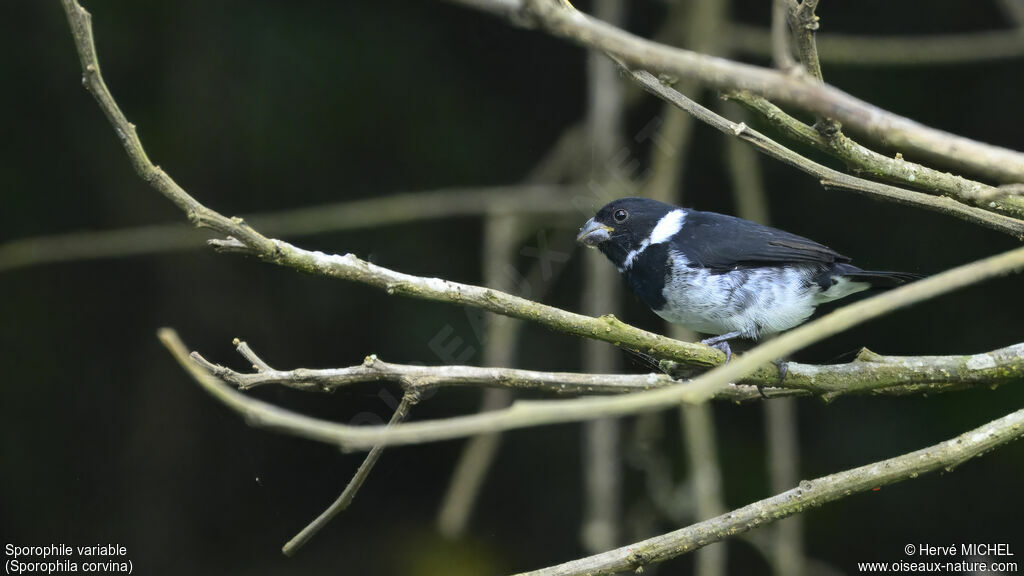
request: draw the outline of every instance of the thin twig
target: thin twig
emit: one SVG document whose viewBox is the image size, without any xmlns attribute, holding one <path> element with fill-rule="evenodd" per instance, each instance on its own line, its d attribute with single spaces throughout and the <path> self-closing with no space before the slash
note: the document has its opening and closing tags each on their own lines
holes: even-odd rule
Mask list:
<svg viewBox="0 0 1024 576">
<path fill-rule="evenodd" d="M 567 39 L 592 49 L 614 54 L 629 65 L 684 78 L 693 78 L 705 85 L 721 90 L 747 90 L 776 101 L 827 117 L 835 118 L 844 124 L 878 141 L 884 141 L 908 154 L 913 153 L 934 162 L 1003 182 L 1024 182 L 1024 153 L 972 140 L 930 127 L 881 109 L 829 85 L 810 81 L 774 70 L 735 62 L 664 45 L 639 37 L 549 0 L 519 0 L 516 22 L 526 21 L 541 27 L 550 34 Z M 485 0 L 450 0 L 460 4 L 506 16 L 512 0 L 489 2 Z"/>
<path fill-rule="evenodd" d="M 756 386 L 768 386 L 764 391 L 770 397 L 790 395 L 818 395 L 830 401 L 844 395 L 868 394 L 897 396 L 940 393 L 982 386 L 993 387 L 1012 382 L 1024 375 L 1024 342 L 989 352 L 964 356 L 882 356 L 865 350 L 851 363 L 831 365 L 813 365 L 790 362 L 785 380 L 777 387 L 756 378 L 741 379 L 738 386 L 730 386 L 716 392 L 716 399 L 740 402 L 760 398 Z M 533 390 L 559 395 L 621 394 L 670 386 L 678 382 L 665 373 L 639 374 L 602 374 L 535 371 L 500 367 L 406 365 L 386 362 L 369 355 L 362 364 L 346 368 L 325 369 L 263 370 L 251 373 L 241 373 L 213 363 L 194 352 L 193 357 L 207 371 L 243 391 L 260 386 L 277 385 L 312 392 L 328 392 L 362 383 L 387 381 L 400 383 L 405 387 L 423 392 L 440 387 L 481 387 L 514 390 Z M 675 369 L 666 366 L 668 373 Z"/>
<path fill-rule="evenodd" d="M 380 446 L 375 446 L 369 452 L 343 491 L 333 503 L 283 546 L 281 551 L 287 556 L 292 556 L 314 536 L 320 531 L 338 514 L 349 506 L 385 449 Z M 256 373 L 266 373 L 276 371 L 255 353 L 247 343 L 236 338 L 233 343 L 240 354 L 251 363 Z M 418 401 L 419 391 L 409 389 L 405 392 L 388 425 L 392 426 L 405 420 L 412 405 Z"/>
<path fill-rule="evenodd" d="M 732 191 L 732 197 L 736 207 L 736 216 L 765 225 L 770 225 L 769 204 L 761 158 L 754 148 L 737 138 L 730 138 L 725 140 L 725 161 Z M 750 114 L 737 105 L 722 101 L 717 111 L 724 113 L 728 110 L 730 116 L 738 118 L 743 125 L 748 125 Z"/>
<path fill-rule="evenodd" d="M 481 215 L 487 212 L 564 215 L 579 213 L 579 208 L 572 199 L 589 194 L 583 187 L 537 184 L 457 188 L 398 194 L 244 216 L 245 220 L 269 236 L 291 238 L 334 232 L 357 230 L 436 219 Z M 18 239 L 0 244 L 0 272 L 51 263 L 155 254 L 194 249 L 206 246 L 207 237 L 185 224 L 169 223 L 102 231 L 85 231 Z"/>
<path fill-rule="evenodd" d="M 770 54 L 774 66 L 785 72 L 790 72 L 797 66 L 792 54 L 791 39 L 787 17 L 789 9 L 787 0 L 773 0 L 773 6 L 770 33 Z M 724 34 L 723 38 L 728 39 L 729 34 Z"/>
<path fill-rule="evenodd" d="M 375 446 L 370 450 L 350 481 L 336 500 L 316 518 L 285 544 L 282 548 L 282 552 L 287 556 L 292 556 L 338 514 L 349 506 L 384 451 L 384 446 Z M 403 396 L 399 404 L 387 425 L 392 426 L 399 424 L 407 418 L 412 405 L 418 401 L 418 395 L 414 392 L 407 392 Z"/>
<path fill-rule="evenodd" d="M 817 40 L 819 60 L 831 66 L 866 67 L 912 67 L 971 64 L 981 62 L 1024 58 L 1024 36 L 1016 30 L 993 30 L 989 31 L 951 34 L 907 36 L 861 36 L 840 34 L 832 32 L 819 34 Z M 775 41 L 773 32 L 760 27 L 731 23 L 723 35 L 734 53 L 764 58 L 775 58 Z"/>
<path fill-rule="evenodd" d="M 585 551 L 591 553 L 611 548 L 621 543 L 622 473 L 621 451 L 619 447 L 620 423 L 617 419 L 595 419 L 585 424 L 582 431 L 582 514 L 579 538 Z M 587 108 L 586 123 L 592 151 L 590 181 L 605 186 L 626 180 L 614 159 L 615 154 L 622 149 L 624 126 L 624 82 L 619 75 L 616 66 L 600 54 L 590 53 L 587 62 Z M 588 250 L 583 257 L 583 291 L 580 302 L 583 312 L 590 315 L 616 314 L 620 312 L 621 283 L 614 268 L 607 263 L 602 254 Z M 608 373 L 618 371 L 620 355 L 611 350 L 607 343 L 588 339 L 581 342 L 583 371 L 589 373 Z M 607 21 L 618 24 L 624 20 L 626 6 L 623 0 L 596 0 L 593 6 L 596 15 Z"/>
<path fill-rule="evenodd" d="M 82 84 L 93 96 L 113 127 L 137 175 L 180 208 L 194 225 L 209 228 L 219 233 L 231 235 L 250 246 L 268 253 L 274 250 L 269 240 L 256 232 L 239 218 L 228 218 L 204 206 L 187 193 L 161 169 L 150 161 L 138 137 L 135 125 L 127 120 L 109 91 L 102 77 L 94 43 L 90 14 L 74 0 L 62 0 L 83 71 Z"/>
<path fill-rule="evenodd" d="M 801 65 L 810 78 L 819 82 L 824 82 L 819 60 L 815 39 L 816 32 L 819 28 L 819 19 L 815 12 L 819 0 L 785 0 L 787 7 L 787 18 L 794 40 Z"/>
<path fill-rule="evenodd" d="M 472 307 L 536 323 L 558 332 L 610 342 L 618 346 L 641 351 L 657 358 L 676 360 L 697 366 L 711 367 L 724 361 L 724 354 L 713 348 L 697 343 L 681 342 L 631 326 L 610 315 L 597 318 L 574 313 L 492 289 L 435 278 L 418 277 L 394 271 L 362 260 L 351 254 L 331 255 L 316 251 L 308 251 L 279 240 L 273 240 L 269 249 L 256 248 L 232 239 L 225 241 L 210 241 L 215 246 L 226 251 L 254 255 L 272 263 L 293 268 L 300 271 L 364 284 L 385 290 L 389 294 Z"/>
<path fill-rule="evenodd" d="M 454 470 L 438 513 L 437 524 L 439 533 L 446 538 L 461 538 L 465 532 L 485 478 L 493 463 L 502 440 L 501 433 L 490 433 L 471 437 L 460 454 L 460 458 Z M 480 408 L 481 413 L 506 406 L 508 402 L 501 404 L 492 396 L 486 397 Z"/>
<path fill-rule="evenodd" d="M 815 12 L 819 0 L 786 0 L 789 7 L 787 15 L 791 31 L 794 37 L 798 57 L 807 75 L 814 81 L 824 83 L 815 39 L 816 33 L 819 28 L 819 18 Z M 838 121 L 831 117 L 819 115 L 814 128 L 826 138 L 839 134 L 842 126 Z"/>
<path fill-rule="evenodd" d="M 599 554 L 543 569 L 524 573 L 518 576 L 590 576 L 605 575 L 634 570 L 678 556 L 707 545 L 848 496 L 885 486 L 940 470 L 950 472 L 960 464 L 1024 436 L 1024 410 L 1019 410 L 941 443 L 896 457 L 800 483 L 790 490 L 682 529 Z"/>
</svg>

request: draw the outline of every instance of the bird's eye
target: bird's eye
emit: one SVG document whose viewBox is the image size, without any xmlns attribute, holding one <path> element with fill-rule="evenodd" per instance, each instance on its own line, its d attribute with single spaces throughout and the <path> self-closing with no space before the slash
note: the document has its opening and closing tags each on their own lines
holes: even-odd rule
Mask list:
<svg viewBox="0 0 1024 576">
<path fill-rule="evenodd" d="M 626 221 L 629 215 L 627 211 L 623 209 L 617 209 L 613 214 L 614 219 L 617 223 L 621 223 Z"/>
</svg>

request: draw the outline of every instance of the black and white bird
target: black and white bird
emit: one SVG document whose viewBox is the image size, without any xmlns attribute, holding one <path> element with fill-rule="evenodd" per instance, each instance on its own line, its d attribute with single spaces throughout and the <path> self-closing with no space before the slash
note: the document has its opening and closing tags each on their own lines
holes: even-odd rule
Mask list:
<svg viewBox="0 0 1024 576">
<path fill-rule="evenodd" d="M 791 233 L 727 215 L 686 209 L 646 198 L 622 198 L 606 205 L 580 229 L 577 242 L 599 249 L 616 266 L 640 300 L 663 319 L 712 336 L 702 342 L 722 350 L 730 359 L 730 338 L 756 339 L 792 328 L 806 321 L 819 305 L 871 288 L 891 288 L 921 278 L 916 274 L 863 270 L 849 263 L 850 259 L 823 245 Z"/>
</svg>

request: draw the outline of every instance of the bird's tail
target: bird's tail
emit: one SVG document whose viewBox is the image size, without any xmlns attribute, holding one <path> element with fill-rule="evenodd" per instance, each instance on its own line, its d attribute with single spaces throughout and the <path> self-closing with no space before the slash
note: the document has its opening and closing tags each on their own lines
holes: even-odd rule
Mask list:
<svg viewBox="0 0 1024 576">
<path fill-rule="evenodd" d="M 875 288 L 892 288 L 924 278 L 923 275 L 912 273 L 885 271 L 872 271 L 862 270 L 854 266 L 848 264 L 843 266 L 849 268 L 839 270 L 840 274 L 844 277 L 856 282 L 864 282 L 868 283 Z"/>
</svg>

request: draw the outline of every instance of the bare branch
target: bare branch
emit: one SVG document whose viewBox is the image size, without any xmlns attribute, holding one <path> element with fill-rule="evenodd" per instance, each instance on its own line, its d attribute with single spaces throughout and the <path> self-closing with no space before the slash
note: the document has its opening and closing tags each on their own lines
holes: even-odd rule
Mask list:
<svg viewBox="0 0 1024 576">
<path fill-rule="evenodd" d="M 287 556 L 292 556 L 338 514 L 349 506 L 384 451 L 384 447 L 376 446 L 370 450 L 352 478 L 338 498 L 323 512 L 282 547 L 282 552 Z M 416 403 L 418 396 L 413 392 L 406 392 L 389 421 L 388 426 L 393 426 L 403 421 L 407 418 L 412 405 Z"/>
<path fill-rule="evenodd" d="M 524 573 L 518 576 L 595 576 L 630 571 L 684 554 L 707 545 L 845 497 L 941 470 L 950 472 L 960 464 L 1024 436 L 1024 410 L 1019 410 L 947 441 L 896 457 L 800 483 L 797 487 L 697 524 L 606 552 L 544 569 Z"/>
<path fill-rule="evenodd" d="M 1024 219 L 1024 197 L 1010 190 L 998 188 L 933 169 L 905 160 L 901 157 L 890 158 L 867 148 L 850 139 L 838 131 L 827 136 L 787 114 L 769 101 L 748 92 L 732 92 L 725 95 L 727 99 L 734 100 L 759 113 L 786 136 L 796 141 L 823 151 L 844 162 L 850 169 L 881 179 L 948 195 L 963 203 L 1008 215 L 1016 219 Z"/>
<path fill-rule="evenodd" d="M 987 61 L 1024 58 L 1024 36 L 1016 30 L 995 30 L 991 31 L 953 34 L 909 36 L 859 36 L 825 32 L 816 36 L 820 62 L 835 66 L 892 67 L 909 67 L 939 65 L 958 65 Z M 775 48 L 774 27 L 771 31 L 758 27 L 732 23 L 724 35 L 731 49 L 737 53 L 764 58 L 774 58 Z"/>
<path fill-rule="evenodd" d="M 582 432 L 582 517 L 580 523 L 580 542 L 587 553 L 606 550 L 621 543 L 622 515 L 622 459 L 619 445 L 620 421 L 609 418 L 585 422 Z M 615 65 L 599 53 L 589 53 L 587 63 L 587 109 L 586 122 L 594 162 L 591 179 L 604 185 L 628 181 L 612 158 L 621 149 L 624 131 L 625 85 Z M 615 269 L 607 264 L 602 254 L 587 250 L 583 257 L 583 292 L 580 305 L 585 314 L 594 315 L 620 313 L 622 284 Z M 588 339 L 581 342 L 583 371 L 591 373 L 615 372 L 620 364 L 620 355 L 609 349 L 607 343 Z M 606 21 L 617 24 L 624 20 L 627 3 L 622 0 L 594 0 L 593 12 Z"/>
<path fill-rule="evenodd" d="M 209 362 L 195 352 L 191 357 L 201 366 L 215 376 L 243 390 L 269 385 L 281 385 L 299 390 L 317 392 L 330 392 L 359 383 L 387 381 L 400 383 L 407 389 L 423 391 L 443 387 L 478 387 L 517 390 L 537 390 L 557 394 L 579 395 L 625 393 L 662 387 L 677 383 L 667 374 L 600 374 L 536 371 L 498 367 L 405 365 L 385 362 L 372 355 L 367 357 L 361 365 L 338 369 L 306 369 L 261 371 L 245 374 Z M 726 397 L 737 400 L 745 399 L 747 394 Z"/>
<path fill-rule="evenodd" d="M 188 194 L 161 169 L 150 161 L 137 135 L 135 126 L 127 120 L 110 93 L 102 77 L 94 43 L 91 22 L 91 15 L 74 0 L 62 0 L 83 71 L 82 84 L 93 96 L 113 127 L 136 173 L 147 183 L 179 207 L 194 225 L 213 229 L 222 234 L 230 234 L 252 247 L 257 247 L 262 252 L 271 252 L 273 248 L 268 239 L 257 233 L 238 218 L 228 218 L 204 206 Z"/>
<path fill-rule="evenodd" d="M 791 39 L 787 17 L 789 9 L 787 0 L 774 0 L 770 32 L 770 56 L 775 67 L 789 73 L 796 65 L 791 49 Z M 726 33 L 723 38 L 728 39 L 730 34 Z"/>
<path fill-rule="evenodd" d="M 877 140 L 935 162 L 1003 182 L 1024 182 L 1024 153 L 972 140 L 930 127 L 881 109 L 829 85 L 813 82 L 774 70 L 730 61 L 660 44 L 634 35 L 549 0 L 520 0 L 521 10 L 515 13 L 520 20 L 527 18 L 553 35 L 565 38 L 589 48 L 610 53 L 632 66 L 697 80 L 703 84 L 721 90 L 745 90 L 836 120 Z M 486 0 L 452 0 L 478 9 L 487 4 Z M 500 5 L 507 16 L 511 0 L 501 0 Z"/>
<path fill-rule="evenodd" d="M 788 6 L 787 17 L 797 50 L 800 61 L 810 78 L 823 83 L 823 75 L 821 69 L 815 40 L 816 32 L 819 28 L 819 19 L 815 12 L 819 0 L 785 0 Z"/>
<path fill-rule="evenodd" d="M 812 80 L 824 83 L 815 39 L 816 33 L 819 28 L 819 18 L 815 12 L 819 0 L 787 0 L 789 7 L 787 16 L 797 49 L 797 54 L 805 72 L 809 75 Z M 823 117 L 819 115 L 814 128 L 828 139 L 840 134 L 841 126 L 840 122 L 831 117 Z"/>
<path fill-rule="evenodd" d="M 246 220 L 265 234 L 288 238 L 401 224 L 426 220 L 479 215 L 489 212 L 535 214 L 563 214 L 579 212 L 579 207 L 571 201 L 588 193 L 583 187 L 539 184 L 457 188 L 397 194 L 244 216 Z M 13 240 L 0 245 L 0 273 L 26 267 L 59 262 L 133 256 L 188 250 L 206 246 L 206 239 L 189 225 L 169 223 L 112 230 L 69 233 Z"/>
<path fill-rule="evenodd" d="M 863 179 L 837 171 L 812 161 L 783 146 L 744 124 L 736 124 L 699 105 L 645 71 L 634 71 L 627 68 L 627 72 L 647 91 L 674 104 L 725 134 L 740 138 L 750 143 L 763 153 L 813 175 L 823 181 L 842 183 L 847 187 L 874 197 L 942 213 L 1024 239 L 1024 221 L 963 204 L 951 198 L 933 196 Z"/>
<path fill-rule="evenodd" d="M 790 395 L 817 395 L 829 400 L 848 394 L 903 395 L 940 393 L 979 386 L 993 387 L 1012 382 L 1024 375 L 1024 343 L 984 353 L 960 356 L 883 356 L 864 349 L 853 362 L 833 365 L 813 365 L 790 362 L 785 380 L 776 387 L 760 378 L 773 376 L 767 372 L 739 380 L 740 386 L 729 386 L 717 391 L 714 398 L 739 402 L 761 398 L 756 386 L 768 386 L 764 391 L 770 397 Z M 194 352 L 192 358 L 215 376 L 242 390 L 269 385 L 280 385 L 304 391 L 328 392 L 362 383 L 386 381 L 400 383 L 408 390 L 424 391 L 442 387 L 481 387 L 514 390 L 536 390 L 558 395 L 621 394 L 669 386 L 679 382 L 665 373 L 637 374 L 602 374 L 535 371 L 500 367 L 404 365 L 382 361 L 374 355 L 368 356 L 361 365 L 337 369 L 314 369 L 274 370 L 262 360 L 246 355 L 247 360 L 262 368 L 253 373 L 242 373 L 209 362 Z M 673 372 L 677 368 L 670 362 L 662 362 L 667 372 Z M 235 340 L 240 352 L 245 354 L 246 344 Z"/>
</svg>

